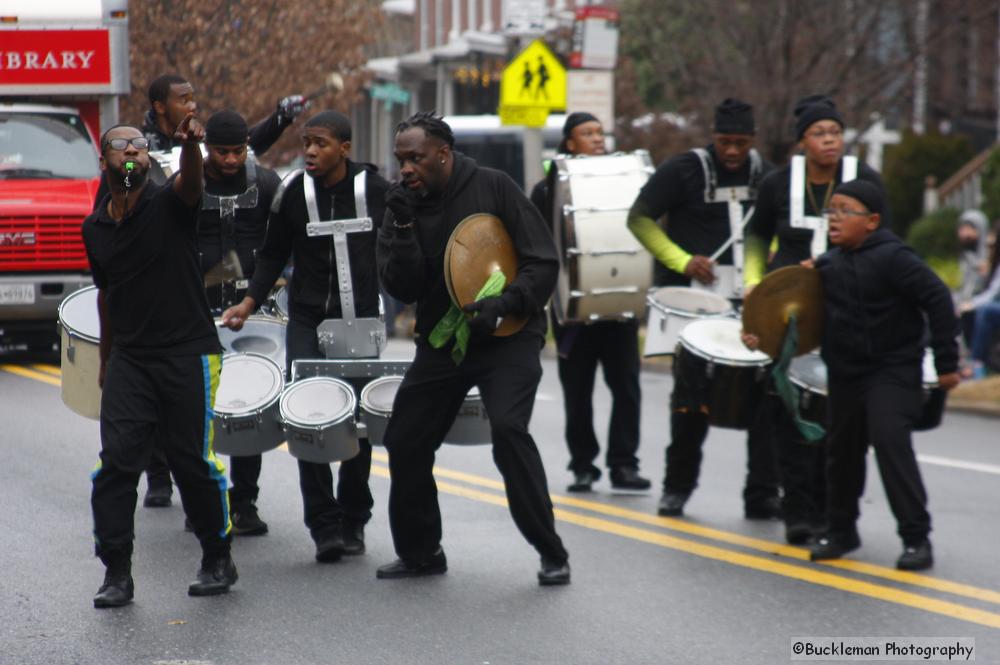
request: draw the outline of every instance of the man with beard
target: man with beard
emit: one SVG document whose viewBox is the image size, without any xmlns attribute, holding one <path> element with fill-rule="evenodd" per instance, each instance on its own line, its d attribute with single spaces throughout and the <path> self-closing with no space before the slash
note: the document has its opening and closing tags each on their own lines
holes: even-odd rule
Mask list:
<svg viewBox="0 0 1000 665">
<path fill-rule="evenodd" d="M 637 320 L 607 320 L 584 324 L 560 324 L 553 313 L 551 318 L 558 354 L 558 373 L 564 396 L 566 422 L 565 435 L 570 454 L 569 470 L 574 473 L 574 481 L 566 489 L 571 492 L 589 492 L 602 473 L 594 463 L 600 451 L 593 423 L 593 393 L 598 363 L 602 366 L 604 378 L 612 394 L 612 406 L 608 432 L 606 463 L 610 471 L 611 486 L 616 489 L 647 490 L 652 483 L 639 475 L 637 453 L 640 437 L 640 367 Z M 568 115 L 563 128 L 563 139 L 558 149 L 561 154 L 584 156 L 606 154 L 604 132 L 600 121 L 590 113 L 576 112 Z M 538 182 L 531 192 L 531 199 L 547 221 L 553 233 L 562 233 L 562 213 L 553 211 L 554 166 L 546 178 Z"/>
<path fill-rule="evenodd" d="M 205 187 L 198 224 L 198 247 L 203 275 L 219 264 L 227 253 L 236 252 L 244 279 L 226 282 L 205 288 L 210 307 L 217 314 L 242 300 L 255 269 L 256 256 L 264 242 L 270 208 L 280 181 L 276 173 L 256 163 L 254 158 L 248 156 L 248 127 L 244 118 L 233 110 L 216 112 L 207 120 L 205 143 L 208 155 L 204 168 Z M 261 467 L 261 455 L 230 457 L 232 487 L 229 491 L 234 535 L 264 535 L 269 527 L 258 515 L 256 506 L 259 490 L 257 483 Z"/>
<path fill-rule="evenodd" d="M 306 198 L 306 186 L 313 186 L 318 215 L 321 220 L 350 219 L 360 217 L 355 192 L 364 187 L 366 206 L 375 225 L 371 231 L 350 233 L 347 240 L 354 305 L 358 317 L 377 317 L 379 310 L 379 287 L 375 264 L 375 235 L 378 224 L 384 215 L 384 197 L 388 184 L 373 165 L 356 163 L 349 159 L 352 131 L 348 118 L 337 111 L 324 111 L 310 118 L 302 130 L 306 174 L 298 170 L 286 177 L 273 201 L 265 242 L 258 255 L 253 277 L 243 301 L 222 313 L 223 325 L 239 331 L 245 321 L 266 298 L 290 258 L 295 266 L 289 286 L 289 318 L 286 334 L 286 368 L 289 378 L 294 360 L 322 358 L 317 330 L 323 320 L 343 317 L 337 273 L 340 269 L 332 236 L 309 237 L 306 226 L 311 220 Z M 363 527 L 370 518 L 373 501 L 368 483 L 371 461 L 371 446 L 363 439 L 357 457 L 341 462 L 336 497 L 330 465 L 298 460 L 305 522 L 316 544 L 315 558 L 321 562 L 335 562 L 345 555 L 359 555 L 365 551 Z M 359 391 L 364 381 L 351 381 Z"/>
<path fill-rule="evenodd" d="M 198 143 L 205 133 L 190 113 L 180 124 L 174 138 L 183 144 L 179 174 L 160 186 L 146 181 L 149 167 L 148 142 L 137 128 L 117 125 L 106 132 L 101 141 L 101 168 L 108 176 L 111 192 L 84 222 L 82 233 L 98 294 L 100 323 L 101 459 L 93 475 L 92 503 L 96 552 L 106 567 L 105 581 L 94 598 L 94 607 L 116 607 L 130 603 L 134 593 L 131 569 L 137 484 L 155 446 L 161 447 L 176 478 L 186 511 L 203 550 L 201 568 L 187 592 L 194 596 L 224 594 L 238 578 L 230 553 L 230 525 L 224 468 L 213 453 L 212 407 L 221 369 L 221 347 L 204 294 L 196 250 L 197 205 L 202 194 L 202 157 Z"/>
<path fill-rule="evenodd" d="M 387 216 L 378 235 L 378 268 L 385 290 L 404 303 L 418 303 L 415 329 L 416 355 L 398 390 L 384 436 L 391 476 L 389 507 L 390 525 L 398 560 L 378 568 L 377 578 L 388 579 L 443 574 L 448 568 L 441 542 L 442 528 L 433 469 L 435 455 L 471 387 L 477 386 L 490 421 L 494 460 L 504 480 L 509 507 L 517 527 L 541 556 L 540 585 L 568 584 L 570 580 L 569 556 L 557 534 L 543 466 L 528 426 L 541 373 L 539 357 L 546 329 L 544 307 L 554 288 L 559 266 L 552 238 L 538 212 L 511 179 L 453 151 L 454 137 L 450 127 L 431 112 L 420 112 L 399 125 L 395 134 L 395 153 L 403 183 L 393 185 L 386 197 Z M 511 237 L 517 259 L 517 276 L 507 285 L 465 307 L 466 318 L 452 304 L 443 274 L 443 257 L 450 234 L 462 220 L 478 212 L 498 216 Z M 494 336 L 504 316 L 528 318 L 526 325 L 510 336 Z M 452 335 L 446 332 L 449 321 L 458 321 Z M 468 340 L 464 349 L 457 339 Z"/>
<path fill-rule="evenodd" d="M 644 186 L 630 212 L 627 225 L 655 258 L 655 282 L 657 286 L 688 286 L 695 280 L 704 284 L 713 284 L 717 265 L 732 266 L 741 261 L 738 241 L 720 256 L 717 263 L 709 258 L 729 237 L 742 238 L 741 219 L 747 207 L 755 201 L 758 183 L 771 168 L 752 148 L 755 128 L 752 106 L 739 100 L 728 98 L 716 107 L 713 142 L 709 147 L 685 152 L 662 163 Z M 701 393 L 678 373 L 671 398 L 671 440 L 666 450 L 666 469 L 658 514 L 679 517 L 697 484 L 709 422 Z M 745 517 L 752 519 L 772 519 L 780 516 L 776 455 L 768 431 L 752 426 L 747 437 L 747 474 L 743 493 Z M 665 216 L 665 230 L 656 222 Z"/>
</svg>

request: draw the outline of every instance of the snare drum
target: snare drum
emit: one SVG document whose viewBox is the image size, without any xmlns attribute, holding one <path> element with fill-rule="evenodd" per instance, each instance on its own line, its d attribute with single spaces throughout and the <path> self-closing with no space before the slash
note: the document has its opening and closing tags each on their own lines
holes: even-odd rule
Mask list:
<svg viewBox="0 0 1000 665">
<path fill-rule="evenodd" d="M 225 353 L 254 353 L 268 357 L 284 370 L 285 366 L 285 346 L 286 322 L 265 316 L 256 315 L 248 318 L 239 332 L 220 326 L 218 328 L 219 339 Z"/>
<path fill-rule="evenodd" d="M 100 339 L 100 322 L 97 304 L 97 287 L 86 287 L 67 296 L 59 306 L 58 315 L 61 332 L 61 394 L 63 402 L 74 412 L 86 418 L 99 419 L 102 392 L 98 384 L 100 365 L 99 343 Z"/>
<path fill-rule="evenodd" d="M 444 438 L 445 443 L 461 445 L 467 445 L 492 444 L 492 437 L 488 415 L 482 401 L 478 388 L 473 387 L 464 400 L 449 431 Z"/>
<path fill-rule="evenodd" d="M 214 408 L 214 447 L 217 452 L 234 456 L 246 456 L 257 455 L 277 447 L 286 438 L 279 422 L 279 401 L 284 385 L 284 371 L 272 360 L 262 355 L 253 353 L 237 353 L 224 355 Z"/>
<path fill-rule="evenodd" d="M 770 358 L 764 353 L 747 349 L 740 338 L 741 321 L 729 318 L 693 320 L 679 334 L 679 345 L 673 368 L 676 384 L 684 390 L 694 391 L 694 395 L 686 395 L 688 400 L 695 396 L 697 402 L 707 407 L 709 424 L 719 427 L 735 429 L 748 429 L 755 417 L 758 403 L 764 392 Z"/>
<path fill-rule="evenodd" d="M 289 318 L 289 301 L 288 288 L 284 285 L 271 297 L 270 308 L 274 316 L 280 320 L 287 322 Z"/>
<path fill-rule="evenodd" d="M 734 317 L 734 308 L 729 300 L 716 294 L 687 287 L 664 287 L 655 290 L 646 297 L 649 307 L 649 317 L 647 323 L 644 356 L 669 355 L 675 352 L 681 331 L 687 324 L 696 319 L 726 317 Z"/>
<path fill-rule="evenodd" d="M 391 414 L 396 394 L 402 380 L 402 376 L 384 376 L 369 382 L 362 390 L 360 397 L 360 406 L 370 444 L 374 446 L 382 446 L 386 427 Z"/>
<path fill-rule="evenodd" d="M 582 157 L 560 155 L 553 161 L 559 175 L 554 191 L 556 218 L 554 234 L 561 265 L 552 307 L 560 323 L 587 322 L 605 319 L 642 318 L 646 306 L 645 294 L 652 282 L 652 258 L 628 229 L 626 222 L 627 215 L 639 192 L 654 170 L 648 151 L 641 151 Z"/>
<path fill-rule="evenodd" d="M 281 423 L 287 434 L 289 453 L 300 460 L 317 463 L 328 463 L 350 459 L 357 455 L 360 449 L 354 415 L 357 401 L 351 385 L 341 380 L 328 377 L 314 377 L 297 381 L 289 385 L 282 393 L 279 404 Z"/>
<path fill-rule="evenodd" d="M 827 422 L 828 384 L 827 367 L 818 353 L 810 353 L 793 359 L 790 364 L 788 372 L 788 377 L 791 383 L 799 389 L 799 408 L 802 419 L 825 426 Z"/>
</svg>

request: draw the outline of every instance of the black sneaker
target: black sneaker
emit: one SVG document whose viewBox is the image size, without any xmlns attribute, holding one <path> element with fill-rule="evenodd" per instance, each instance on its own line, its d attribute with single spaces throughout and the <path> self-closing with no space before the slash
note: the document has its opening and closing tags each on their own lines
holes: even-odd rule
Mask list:
<svg viewBox="0 0 1000 665">
<path fill-rule="evenodd" d="M 838 559 L 861 546 L 860 538 L 855 534 L 849 535 L 828 535 L 820 538 L 812 549 L 810 555 L 810 561 L 816 561 Z"/>
<path fill-rule="evenodd" d="M 619 467 L 611 470 L 610 475 L 612 489 L 640 490 L 638 491 L 647 490 L 651 487 L 651 481 L 639 475 L 638 469 L 634 467 Z"/>
<path fill-rule="evenodd" d="M 108 568 L 105 577 L 104 582 L 93 599 L 93 607 L 98 608 L 108 608 L 125 606 L 131 602 L 134 596 L 134 583 L 129 570 Z"/>
<path fill-rule="evenodd" d="M 544 586 L 566 585 L 570 583 L 571 573 L 568 561 L 557 561 L 546 557 L 542 557 L 541 562 L 541 568 L 537 575 L 539 585 Z"/>
<path fill-rule="evenodd" d="M 786 536 L 786 540 L 789 544 L 798 545 L 803 545 L 809 543 L 813 537 L 813 530 L 810 524 L 805 522 L 796 522 L 786 524 L 785 530 Z"/>
<path fill-rule="evenodd" d="M 427 576 L 444 574 L 447 570 L 447 562 L 443 549 L 439 548 L 436 552 L 424 561 L 413 561 L 400 558 L 393 562 L 379 567 L 376 572 L 376 578 L 381 579 L 394 579 Z"/>
<path fill-rule="evenodd" d="M 574 472 L 574 479 L 572 483 L 567 486 L 567 491 L 573 493 L 583 493 L 592 491 L 592 484 L 598 480 L 598 475 L 592 471 L 586 470 L 587 471 Z"/>
<path fill-rule="evenodd" d="M 657 511 L 658 515 L 663 516 L 678 517 L 683 515 L 683 509 L 690 495 L 671 492 L 664 492 L 659 502 Z"/>
<path fill-rule="evenodd" d="M 316 561 L 323 563 L 333 563 L 339 561 L 345 552 L 345 545 L 343 537 L 339 529 L 338 530 L 322 537 L 317 542 L 315 556 Z"/>
<path fill-rule="evenodd" d="M 267 523 L 261 520 L 258 514 L 256 507 L 252 502 L 245 505 L 233 506 L 231 515 L 232 531 L 233 535 L 248 536 L 256 536 L 268 534 L 268 527 Z"/>
<path fill-rule="evenodd" d="M 783 511 L 780 497 L 774 496 L 761 499 L 745 502 L 744 507 L 745 518 L 752 520 L 778 520 L 783 518 Z"/>
<path fill-rule="evenodd" d="M 364 528 L 364 524 L 355 522 L 345 522 L 342 530 L 343 550 L 343 554 L 349 556 L 355 556 L 365 554 Z"/>
<path fill-rule="evenodd" d="M 927 539 L 922 542 L 912 545 L 905 545 L 902 553 L 898 559 L 896 565 L 897 569 L 911 571 L 916 571 L 930 569 L 933 565 L 933 557 L 931 544 Z"/>
<path fill-rule="evenodd" d="M 238 580 L 238 573 L 234 562 L 230 555 L 203 562 L 195 581 L 189 585 L 188 596 L 208 596 L 222 594 L 228 592 L 230 588 Z"/>
<path fill-rule="evenodd" d="M 172 486 L 169 484 L 162 485 L 161 484 L 149 486 L 145 495 L 143 503 L 144 507 L 150 508 L 163 507 L 170 507 L 172 503 Z"/>
</svg>

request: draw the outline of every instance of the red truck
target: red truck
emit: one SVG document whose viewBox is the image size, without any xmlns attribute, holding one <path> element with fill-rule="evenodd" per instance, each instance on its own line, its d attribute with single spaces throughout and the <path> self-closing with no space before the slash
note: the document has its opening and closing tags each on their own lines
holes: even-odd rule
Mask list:
<svg viewBox="0 0 1000 665">
<path fill-rule="evenodd" d="M 99 180 L 97 140 L 103 130 L 118 122 L 118 96 L 129 93 L 127 0 L 5 0 L 0 5 L 0 346 L 26 345 L 30 350 L 49 350 L 57 340 L 58 305 L 67 294 L 92 283 L 80 232 L 82 221 L 92 210 Z"/>
</svg>

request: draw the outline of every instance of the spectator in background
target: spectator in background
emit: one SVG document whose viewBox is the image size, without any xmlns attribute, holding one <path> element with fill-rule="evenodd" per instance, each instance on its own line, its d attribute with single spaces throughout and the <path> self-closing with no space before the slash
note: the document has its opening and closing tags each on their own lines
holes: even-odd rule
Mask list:
<svg viewBox="0 0 1000 665">
<path fill-rule="evenodd" d="M 1000 226 L 999 221 L 993 224 L 989 239 L 982 243 L 984 247 L 989 245 L 989 256 L 988 271 L 984 279 L 987 283 L 986 288 L 971 298 L 961 301 L 959 308 L 964 323 L 971 318 L 971 377 L 977 379 L 985 377 L 991 345 L 996 333 L 1000 328 L 1000 271 L 996 270 L 1000 262 L 1000 254 L 996 241 Z M 963 245 L 963 270 L 966 250 Z M 959 232 L 961 239 L 962 221 L 960 221 Z M 978 211 L 966 211 L 977 213 L 983 215 Z"/>
<path fill-rule="evenodd" d="M 962 279 L 956 298 L 957 303 L 967 303 L 984 285 L 984 269 L 987 256 L 986 237 L 989 224 L 987 217 L 982 211 L 975 209 L 968 209 L 961 214 L 958 221 L 957 234 L 960 248 L 959 261 Z"/>
</svg>

